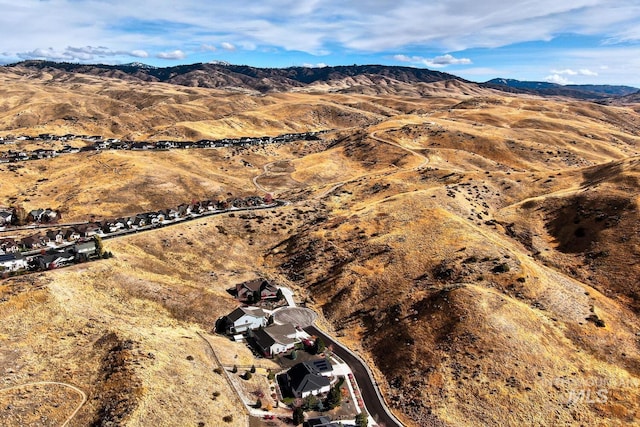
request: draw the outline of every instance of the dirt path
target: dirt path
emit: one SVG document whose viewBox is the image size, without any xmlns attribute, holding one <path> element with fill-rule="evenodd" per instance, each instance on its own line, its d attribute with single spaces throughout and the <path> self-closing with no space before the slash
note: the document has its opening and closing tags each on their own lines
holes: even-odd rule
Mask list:
<svg viewBox="0 0 640 427">
<path fill-rule="evenodd" d="M 258 179 L 262 177 L 267 175 L 269 172 L 269 167 L 278 162 L 279 161 L 276 161 L 265 164 L 263 167 L 263 172 L 257 176 L 253 177 L 252 181 L 257 190 L 265 193 L 269 193 L 270 191 L 268 190 L 260 184 L 258 183 Z"/>
<path fill-rule="evenodd" d="M 69 388 L 77 393 L 82 397 L 82 401 L 76 408 L 67 418 L 61 427 L 65 427 L 75 416 L 85 403 L 87 399 L 86 393 L 77 387 L 70 384 L 60 382 L 44 381 L 39 382 L 35 382 L 13 386 L 4 389 L 0 389 L 0 393 L 30 386 L 45 385 L 56 385 L 65 387 Z"/>
</svg>

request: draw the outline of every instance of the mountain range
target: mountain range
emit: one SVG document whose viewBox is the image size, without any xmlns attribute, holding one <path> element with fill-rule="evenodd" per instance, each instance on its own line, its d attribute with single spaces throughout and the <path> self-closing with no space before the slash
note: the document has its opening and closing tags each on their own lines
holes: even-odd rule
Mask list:
<svg viewBox="0 0 640 427">
<path fill-rule="evenodd" d="M 84 64 L 31 60 L 5 66 L 14 69 L 53 71 L 117 78 L 129 81 L 160 82 L 192 87 L 231 89 L 255 91 L 262 93 L 322 89 L 334 92 L 368 92 L 364 89 L 373 86 L 391 86 L 394 91 L 402 90 L 404 84 L 432 83 L 442 81 L 456 81 L 473 85 L 477 84 L 460 77 L 447 73 L 425 69 L 409 67 L 378 65 L 361 65 L 322 67 L 259 68 L 245 65 L 235 65 L 219 62 L 191 64 L 160 68 L 140 63 L 133 63 L 120 65 Z M 497 78 L 483 83 L 477 83 L 479 87 L 515 93 L 527 93 L 540 96 L 558 96 L 584 100 L 603 101 L 636 94 L 639 90 L 635 87 L 607 85 L 561 85 L 553 83 Z"/>
</svg>

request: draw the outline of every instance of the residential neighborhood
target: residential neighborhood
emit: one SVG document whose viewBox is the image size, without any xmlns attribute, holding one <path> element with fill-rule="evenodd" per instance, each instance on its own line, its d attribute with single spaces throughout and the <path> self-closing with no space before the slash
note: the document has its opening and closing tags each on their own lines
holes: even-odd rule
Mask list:
<svg viewBox="0 0 640 427">
<path fill-rule="evenodd" d="M 22 237 L 12 236 L 0 237 L 0 272 L 4 276 L 64 267 L 79 262 L 97 258 L 95 244 L 96 238 L 106 239 L 166 226 L 211 215 L 235 211 L 272 208 L 283 204 L 283 201 L 275 201 L 268 195 L 264 197 L 252 196 L 241 198 L 234 197 L 223 200 L 209 200 L 194 202 L 158 211 L 153 211 L 115 219 L 83 223 L 70 226 L 56 226 L 60 216 L 59 212 L 51 209 L 36 209 L 28 212 L 26 229 L 47 227 L 44 231 Z M 258 293 L 242 293 L 250 301 L 255 295 L 259 299 L 277 298 L 277 290 L 262 284 L 257 284 Z M 15 218 L 18 208 L 2 208 L 1 212 L 7 212 L 6 218 Z M 9 224 L 0 230 L 5 232 L 20 229 Z M 256 285 L 251 284 L 245 289 L 254 289 Z"/>
<path fill-rule="evenodd" d="M 41 134 L 37 136 L 7 136 L 0 140 L 0 145 L 8 145 L 23 141 L 32 141 L 36 142 L 51 141 L 65 142 L 72 141 L 82 141 L 88 145 L 79 148 L 67 145 L 58 150 L 48 149 L 38 149 L 31 151 L 10 150 L 0 153 L 0 163 L 10 163 L 51 158 L 84 151 L 119 150 L 146 151 L 150 150 L 161 151 L 176 149 L 207 148 L 236 147 L 243 147 L 268 144 L 285 143 L 302 140 L 318 140 L 318 135 L 329 132 L 329 129 L 315 132 L 291 133 L 275 136 L 210 139 L 195 141 L 125 141 L 115 138 L 105 138 L 99 135 L 78 135 L 68 134 L 60 136 L 48 134 Z"/>
<path fill-rule="evenodd" d="M 279 372 L 268 372 L 272 399 L 266 409 L 245 403 L 250 414 L 269 420 L 277 417 L 292 418 L 295 424 L 330 427 L 341 425 L 354 425 L 354 418 L 367 417 L 359 390 L 349 366 L 328 348 L 320 337 L 314 336 L 305 331 L 305 326 L 316 317 L 312 310 L 296 305 L 291 291 L 265 278 L 260 277 L 239 283 L 229 290 L 241 305 L 216 321 L 215 332 L 228 336 L 239 345 L 248 346 L 252 351 L 256 360 L 271 360 L 281 367 Z M 237 367 L 233 366 L 226 372 L 241 398 L 253 392 L 245 388 L 252 375 L 238 373 Z M 289 412 L 271 408 L 288 408 Z"/>
</svg>

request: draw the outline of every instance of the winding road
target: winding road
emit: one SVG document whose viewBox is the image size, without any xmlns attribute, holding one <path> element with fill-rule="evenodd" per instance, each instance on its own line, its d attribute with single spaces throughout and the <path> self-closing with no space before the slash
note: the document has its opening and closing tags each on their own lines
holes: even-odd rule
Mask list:
<svg viewBox="0 0 640 427">
<path fill-rule="evenodd" d="M 360 389 L 363 401 L 365 403 L 366 409 L 377 425 L 383 427 L 404 426 L 389 410 L 369 369 L 362 360 L 347 348 L 338 342 L 332 337 L 314 326 L 309 326 L 303 329 L 311 335 L 321 337 L 327 346 L 332 345 L 333 351 L 336 355 L 349 365 Z"/>
</svg>

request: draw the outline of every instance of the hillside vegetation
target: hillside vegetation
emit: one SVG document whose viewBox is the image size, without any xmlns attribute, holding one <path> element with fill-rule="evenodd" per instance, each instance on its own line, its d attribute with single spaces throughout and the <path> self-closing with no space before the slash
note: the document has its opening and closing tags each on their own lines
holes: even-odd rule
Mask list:
<svg viewBox="0 0 640 427">
<path fill-rule="evenodd" d="M 90 397 L 70 425 L 199 425 L 221 425 L 222 416 L 233 413 L 233 425 L 246 425 L 247 418 L 223 377 L 212 371 L 217 365 L 201 333 L 224 363 L 251 364 L 248 349 L 211 334 L 215 320 L 237 306 L 225 289 L 259 275 L 294 288 L 299 297 L 322 314 L 321 323 L 369 361 L 390 407 L 403 422 L 410 426 L 633 425 L 640 421 L 640 330 L 638 282 L 640 275 L 640 136 L 640 118 L 633 108 L 501 93 L 460 81 L 417 83 L 350 76 L 279 94 L 192 88 L 74 73 L 2 69 L 0 76 L 0 122 L 3 135 L 84 133 L 135 139 L 185 139 L 276 134 L 291 131 L 334 129 L 315 141 L 247 148 L 153 152 L 90 152 L 0 167 L 0 204 L 61 208 L 65 219 L 114 217 L 163 208 L 207 197 L 272 193 L 293 203 L 286 207 L 249 214 L 219 216 L 106 242 L 113 259 L 0 282 L 0 378 L 4 387 L 39 381 L 61 381 L 82 388 Z M 0 417 L 20 426 L 37 407 L 56 404 L 48 422 L 55 426 L 69 414 L 68 404 L 44 387 L 18 404 L 15 392 L 0 392 Z M 217 401 L 210 400 L 214 390 L 223 392 Z"/>
</svg>

